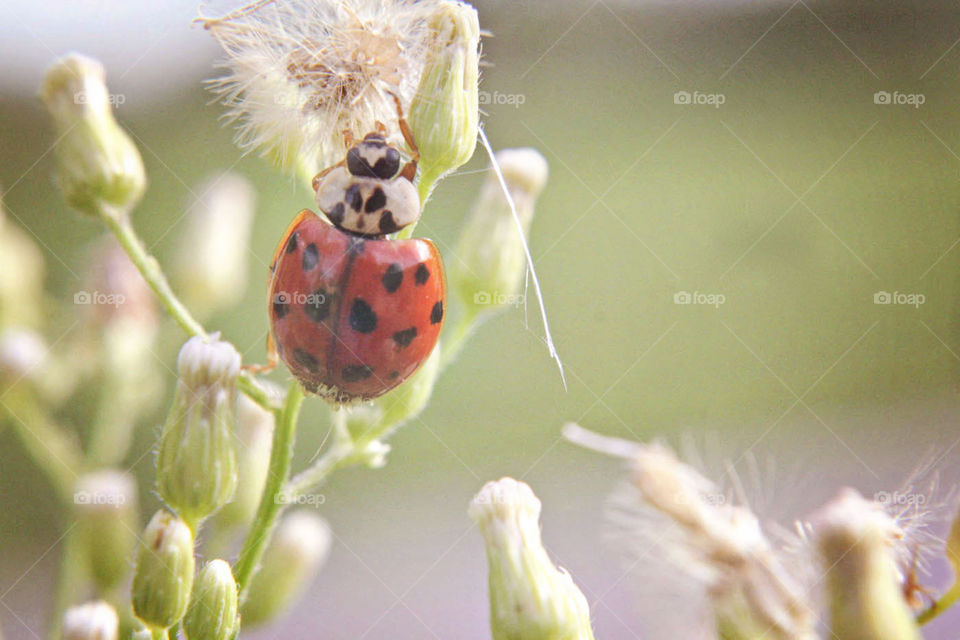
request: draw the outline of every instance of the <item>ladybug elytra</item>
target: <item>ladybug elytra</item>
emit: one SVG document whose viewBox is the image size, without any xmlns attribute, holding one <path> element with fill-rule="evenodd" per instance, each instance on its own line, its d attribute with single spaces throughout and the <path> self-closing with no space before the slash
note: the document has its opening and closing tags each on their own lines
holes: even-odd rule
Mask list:
<svg viewBox="0 0 960 640">
<path fill-rule="evenodd" d="M 274 255 L 268 297 L 271 343 L 271 365 L 278 355 L 306 389 L 339 404 L 378 397 L 400 384 L 418 369 L 435 347 L 443 324 L 445 297 L 444 269 L 438 249 L 427 239 L 391 239 L 386 236 L 418 220 L 421 206 L 414 183 L 419 153 L 402 113 L 399 118 L 401 131 L 413 156 L 402 168 L 400 150 L 387 142 L 383 125 L 357 143 L 345 132 L 348 150 L 344 160 L 320 173 L 313 181 L 317 204 L 329 223 L 307 209 L 300 212 L 288 228 Z"/>
</svg>

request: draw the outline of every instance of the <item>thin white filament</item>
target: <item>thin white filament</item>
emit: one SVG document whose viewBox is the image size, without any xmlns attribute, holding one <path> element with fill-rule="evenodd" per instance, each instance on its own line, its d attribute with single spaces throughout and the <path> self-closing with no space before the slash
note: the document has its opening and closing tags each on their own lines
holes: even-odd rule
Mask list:
<svg viewBox="0 0 960 640">
<path fill-rule="evenodd" d="M 481 141 L 490 158 L 492 167 L 497 177 L 502 190 L 509 206 L 523 245 L 527 267 L 527 272 L 532 280 L 534 289 L 537 295 L 546 342 L 551 358 L 556 361 L 564 388 L 567 389 L 563 364 L 555 347 L 550 330 L 542 293 L 522 224 L 513 199 L 489 141 L 481 125 L 478 130 Z"/>
</svg>

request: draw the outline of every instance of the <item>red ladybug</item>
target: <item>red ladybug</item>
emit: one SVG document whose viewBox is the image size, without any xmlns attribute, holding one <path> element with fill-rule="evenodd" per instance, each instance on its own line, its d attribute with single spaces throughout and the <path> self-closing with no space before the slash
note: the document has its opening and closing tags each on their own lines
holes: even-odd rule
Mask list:
<svg viewBox="0 0 960 640">
<path fill-rule="evenodd" d="M 443 323 L 445 295 L 444 272 L 440 254 L 433 243 L 424 239 L 391 240 L 385 236 L 419 219 L 420 201 L 412 180 L 415 175 L 418 153 L 409 130 L 401 115 L 400 127 L 414 157 L 400 169 L 400 150 L 386 142 L 383 128 L 354 145 L 349 135 L 345 159 L 314 178 L 317 202 L 329 223 L 308 210 L 302 210 L 289 227 L 274 255 L 268 298 L 272 344 L 279 356 L 306 389 L 339 404 L 378 397 L 397 386 L 417 370 L 435 348 Z"/>
</svg>

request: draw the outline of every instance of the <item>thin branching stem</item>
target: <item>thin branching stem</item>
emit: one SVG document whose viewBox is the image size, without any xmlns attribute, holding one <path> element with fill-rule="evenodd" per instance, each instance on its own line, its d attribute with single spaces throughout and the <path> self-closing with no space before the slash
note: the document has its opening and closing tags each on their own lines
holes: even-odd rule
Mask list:
<svg viewBox="0 0 960 640">
<path fill-rule="evenodd" d="M 927 609 L 920 613 L 917 617 L 917 623 L 922 626 L 931 621 L 950 608 L 960 600 L 960 581 L 958 581 Z"/>
<path fill-rule="evenodd" d="M 289 477 L 298 417 L 303 398 L 303 392 L 298 382 L 293 380 L 287 392 L 284 407 L 279 413 L 273 437 L 267 479 L 254 520 L 248 533 L 234 568 L 234 574 L 242 600 L 262 557 L 263 553 L 282 510 L 283 489 Z"/>
</svg>

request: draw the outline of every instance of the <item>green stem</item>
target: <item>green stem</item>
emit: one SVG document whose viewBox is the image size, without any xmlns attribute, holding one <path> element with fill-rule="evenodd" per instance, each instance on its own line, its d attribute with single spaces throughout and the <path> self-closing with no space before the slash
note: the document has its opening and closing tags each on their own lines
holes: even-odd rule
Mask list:
<svg viewBox="0 0 960 640">
<path fill-rule="evenodd" d="M 65 534 L 54 599 L 53 610 L 50 620 L 48 635 L 51 640 L 57 640 L 61 637 L 61 633 L 64 615 L 73 598 L 77 597 L 78 585 L 82 574 L 81 557 L 76 531 L 70 529 Z"/>
<path fill-rule="evenodd" d="M 253 522 L 245 540 L 234 568 L 234 574 L 242 600 L 260 561 L 281 511 L 283 490 L 289 477 L 293 452 L 297 419 L 303 399 L 303 392 L 298 382 L 293 380 L 288 390 L 284 407 L 280 413 L 273 436 L 268 473 L 263 493 Z"/>
<path fill-rule="evenodd" d="M 480 314 L 465 305 L 460 305 L 463 307 L 463 311 L 449 336 L 444 336 L 444 340 L 441 343 L 440 370 L 445 369 L 457 356 L 477 326 Z"/>
<path fill-rule="evenodd" d="M 206 331 L 192 316 L 189 311 L 176 297 L 156 259 L 150 255 L 130 224 L 128 215 L 115 211 L 104 211 L 100 217 L 113 234 L 167 311 L 186 333 L 192 336 L 207 336 Z"/>
<path fill-rule="evenodd" d="M 417 186 L 421 206 L 421 210 L 425 207 L 426 203 L 430 196 L 438 181 L 440 176 L 429 176 L 421 171 Z M 399 239 L 407 239 L 412 237 L 416 225 L 416 221 L 397 233 L 396 237 Z"/>
<path fill-rule="evenodd" d="M 291 479 L 285 486 L 284 493 L 288 500 L 300 496 L 313 490 L 324 482 L 329 475 L 338 468 L 357 462 L 363 459 L 361 452 L 362 448 L 353 443 L 341 443 L 333 446 L 311 466 Z"/>
<path fill-rule="evenodd" d="M 199 322 L 193 318 L 190 312 L 173 291 L 157 260 L 150 255 L 130 223 L 127 213 L 103 207 L 100 218 L 110 230 L 135 266 L 173 319 L 189 336 L 208 336 L 207 332 Z M 276 406 L 267 393 L 255 380 L 249 372 L 243 371 L 238 381 L 238 389 L 262 407 L 269 410 L 275 410 Z"/>
<path fill-rule="evenodd" d="M 960 581 L 958 581 L 936 601 L 932 605 L 917 616 L 917 623 L 922 626 L 934 619 L 955 604 L 960 598 Z"/>
</svg>

